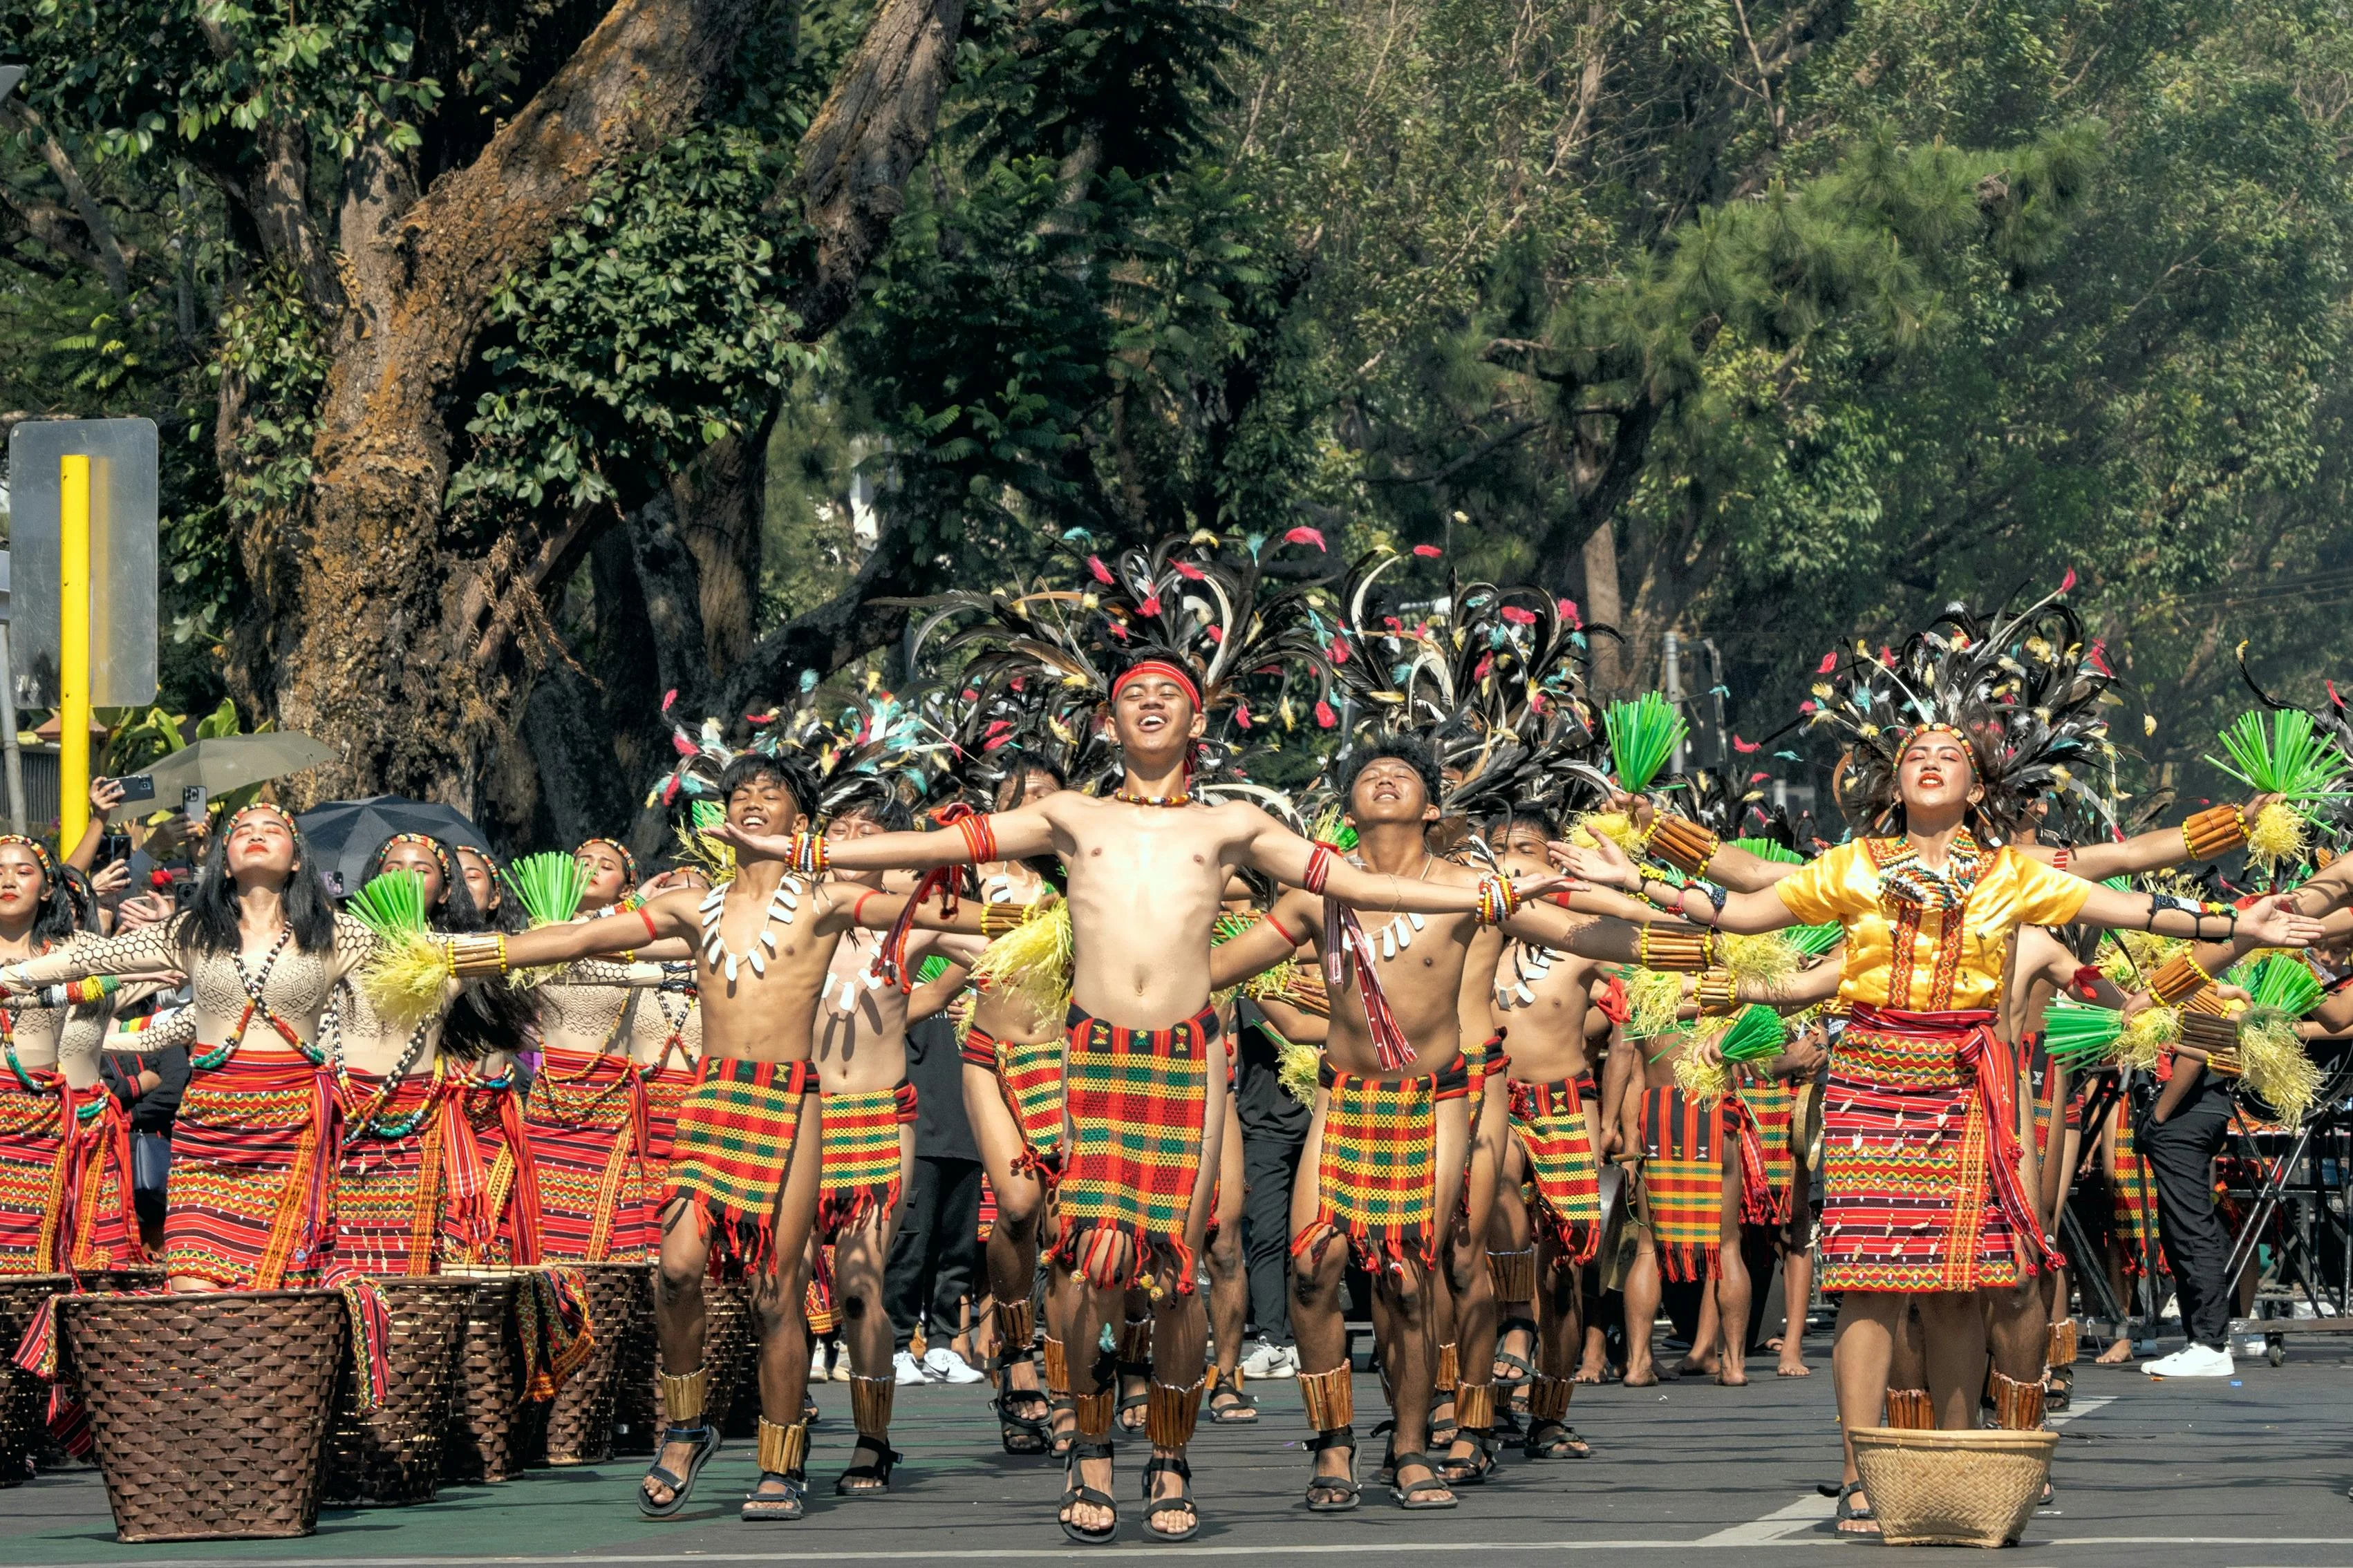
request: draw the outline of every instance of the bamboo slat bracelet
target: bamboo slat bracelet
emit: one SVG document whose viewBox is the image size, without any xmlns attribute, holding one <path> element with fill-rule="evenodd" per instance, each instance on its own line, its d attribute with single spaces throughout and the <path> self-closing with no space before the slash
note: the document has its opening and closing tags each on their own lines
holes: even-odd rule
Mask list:
<svg viewBox="0 0 2353 1568">
<path fill-rule="evenodd" d="M 2184 1010 L 2179 1018 L 2180 1043 L 2204 1053 L 2209 1068 L 2225 1076 L 2239 1076 L 2242 1071 L 2238 1047 L 2238 1026 L 2234 1020 L 2208 1012 Z"/>
<path fill-rule="evenodd" d="M 2242 847 L 2248 842 L 2249 830 L 2243 811 L 2236 805 L 2222 805 L 2193 814 L 2183 822 L 2181 830 L 2187 859 L 2211 859 Z"/>
<path fill-rule="evenodd" d="M 2181 952 L 2168 961 L 2148 977 L 2148 988 L 2152 996 L 2163 1005 L 2176 1005 L 2202 988 L 2211 986 L 2214 979 L 2188 952 Z"/>
<path fill-rule="evenodd" d="M 1682 973 L 1700 973 L 1714 967 L 1715 951 L 1719 944 L 1711 941 L 1709 932 L 1672 931 L 1644 924 L 1638 936 L 1637 961 L 1641 967 L 1661 972 Z"/>
<path fill-rule="evenodd" d="M 1692 879 L 1700 877 L 1721 846 L 1720 835 L 1680 816 L 1662 815 L 1657 817 L 1646 839 L 1647 853 Z"/>
<path fill-rule="evenodd" d="M 470 933 L 453 937 L 449 943 L 452 973 L 460 978 L 504 975 L 509 970 L 505 933 Z"/>
<path fill-rule="evenodd" d="M 1694 994 L 1701 1016 L 1726 1016 L 1740 1010 L 1736 979 L 1728 971 L 1710 970 L 1700 974 L 1696 982 Z"/>
</svg>

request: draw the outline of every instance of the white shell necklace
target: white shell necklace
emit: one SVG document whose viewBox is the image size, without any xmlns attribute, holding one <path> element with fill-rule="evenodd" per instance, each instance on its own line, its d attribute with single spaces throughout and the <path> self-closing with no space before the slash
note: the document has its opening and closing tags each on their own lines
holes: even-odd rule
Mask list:
<svg viewBox="0 0 2353 1568">
<path fill-rule="evenodd" d="M 1546 978 L 1559 955 L 1546 947 L 1515 943 L 1512 952 L 1513 982 L 1506 984 L 1500 976 L 1495 986 L 1496 1006 L 1505 1009 L 1533 1005 L 1537 998 L 1529 982 L 1540 982 Z"/>
<path fill-rule="evenodd" d="M 885 983 L 882 976 L 875 971 L 871 962 L 860 962 L 850 973 L 841 973 L 830 969 L 820 982 L 819 999 L 837 1017 L 849 1018 L 855 1015 L 859 1002 L 865 994 L 879 991 Z M 864 945 L 860 939 L 871 934 L 874 945 L 879 949 L 882 939 L 880 934 L 853 930 L 843 942 L 843 948 L 855 953 Z"/>
<path fill-rule="evenodd" d="M 700 905 L 702 958 L 732 985 L 736 980 L 740 965 L 748 964 L 755 977 L 765 977 L 765 963 L 777 951 L 774 927 L 779 923 L 789 926 L 795 921 L 801 889 L 796 879 L 789 875 L 781 879 L 771 898 L 756 941 L 741 955 L 726 948 L 720 930 L 728 882 L 712 888 Z"/>
</svg>

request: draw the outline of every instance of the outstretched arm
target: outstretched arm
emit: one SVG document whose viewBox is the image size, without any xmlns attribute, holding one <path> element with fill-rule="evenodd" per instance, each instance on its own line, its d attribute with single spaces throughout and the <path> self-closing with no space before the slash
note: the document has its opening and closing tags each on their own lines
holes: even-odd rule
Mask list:
<svg viewBox="0 0 2353 1568">
<path fill-rule="evenodd" d="M 1635 963 L 1643 961 L 1645 944 L 1643 927 L 1626 921 L 1603 917 L 1579 917 L 1546 901 L 1525 905 L 1502 923 L 1502 930 L 1510 936 L 1599 962 Z M 1691 929 L 1676 922 L 1686 932 Z"/>
<path fill-rule="evenodd" d="M 1699 885 L 1678 888 L 1662 879 L 1645 876 L 1614 842 L 1599 837 L 1591 847 L 1558 843 L 1551 846 L 1552 858 L 1582 881 L 1641 895 L 1702 925 L 1735 934 L 1761 934 L 1799 923 L 1786 903 L 1774 891 L 1739 892 L 1717 889 L 1722 899 Z"/>
<path fill-rule="evenodd" d="M 2319 920 L 2297 912 L 2292 897 L 2266 899 L 2243 911 L 2235 909 L 2209 912 L 2188 900 L 2159 895 L 2120 891 L 2092 883 L 2076 919 L 2086 924 L 2112 929 L 2143 931 L 2204 942 L 2227 944 L 2236 957 L 2261 946 L 2306 947 L 2320 937 L 2323 929 Z"/>
<path fill-rule="evenodd" d="M 2063 869 L 2092 880 L 2164 868 L 2190 860 L 2212 858 L 2195 851 L 2184 826 L 2153 829 L 2116 842 L 2091 844 L 2066 850 Z M 2252 823 L 2264 807 L 2278 801 L 2278 795 L 2258 794 L 2238 807 L 2240 824 Z M 2055 847 L 2021 841 L 2016 846 L 2021 853 L 2047 864 L 2061 865 L 2061 851 Z"/>
<path fill-rule="evenodd" d="M 1240 848 L 1241 862 L 1296 888 L 1328 895 L 1355 908 L 1383 911 L 1452 914 L 1477 913 L 1493 898 L 1489 884 L 1509 884 L 1520 899 L 1531 898 L 1562 885 L 1563 879 L 1549 875 L 1516 880 L 1484 877 L 1477 887 L 1453 886 L 1361 870 L 1325 847 L 1313 843 L 1287 828 L 1266 813 L 1251 808 L 1257 818 L 1254 831 Z"/>
<path fill-rule="evenodd" d="M 666 939 L 682 939 L 691 942 L 699 931 L 698 909 L 701 895 L 679 890 L 659 895 L 632 913 L 542 927 L 504 938 L 502 954 L 507 968 L 535 967 L 569 963 L 573 961 L 624 952 Z M 461 944 L 482 944 L 491 939 L 477 935 L 459 939 Z"/>
<path fill-rule="evenodd" d="M 1045 855 L 1053 849 L 1053 828 L 1045 813 L 1035 805 L 966 819 L 943 830 L 881 833 L 831 845 L 807 829 L 789 835 L 752 835 L 728 822 L 705 831 L 743 852 L 813 869 L 832 867 L 846 870 L 926 869 Z"/>
<path fill-rule="evenodd" d="M 1302 891 L 1288 890 L 1250 928 L 1213 948 L 1210 954 L 1210 984 L 1212 991 L 1223 991 L 1292 958 L 1301 943 L 1314 934 L 1311 908 L 1316 900 Z"/>
</svg>

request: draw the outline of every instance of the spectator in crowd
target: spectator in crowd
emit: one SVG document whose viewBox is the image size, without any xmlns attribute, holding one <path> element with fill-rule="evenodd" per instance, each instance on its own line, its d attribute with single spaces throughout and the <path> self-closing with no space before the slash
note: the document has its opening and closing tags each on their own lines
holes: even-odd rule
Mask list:
<svg viewBox="0 0 2353 1568">
<path fill-rule="evenodd" d="M 883 1301 L 896 1336 L 895 1371 L 899 1383 L 971 1384 L 985 1376 L 950 1344 L 964 1331 L 965 1301 L 977 1300 L 982 1254 L 978 1229 L 982 1175 L 979 1153 L 963 1109 L 961 1054 L 953 1024 L 944 1013 L 911 1024 L 906 1041 L 907 1075 L 917 1089 L 917 1111 L 914 1172 L 886 1264 Z M 912 1353 L 912 1341 L 920 1329 L 927 1343 L 920 1363 Z"/>
<path fill-rule="evenodd" d="M 1280 1052 L 1284 1040 L 1308 1035 L 1319 1039 L 1321 1020 L 1273 1001 L 1265 1005 L 1246 996 L 1238 1002 L 1239 1057 L 1237 1100 L 1243 1136 L 1245 1181 L 1244 1224 L 1251 1335 L 1246 1342 L 1241 1364 L 1245 1377 L 1262 1379 L 1294 1375 L 1299 1368 L 1288 1313 L 1290 1199 L 1309 1125 L 1310 1110 L 1280 1083 Z M 1269 1007 L 1281 1010 L 1287 1030 L 1272 1020 Z"/>
</svg>

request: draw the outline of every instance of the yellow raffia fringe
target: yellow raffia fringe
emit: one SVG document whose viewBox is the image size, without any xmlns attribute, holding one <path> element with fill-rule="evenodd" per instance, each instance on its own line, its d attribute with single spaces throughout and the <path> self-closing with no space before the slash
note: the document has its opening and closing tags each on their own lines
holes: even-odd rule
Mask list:
<svg viewBox="0 0 2353 1568">
<path fill-rule="evenodd" d="M 2244 1082 L 2279 1112 L 2282 1122 L 2291 1130 L 2299 1127 L 2316 1100 L 2322 1082 L 2321 1072 L 2306 1055 L 2292 1018 L 2275 1009 L 2251 1010 L 2240 1025 L 2239 1047 Z"/>
<path fill-rule="evenodd" d="M 1303 1105 L 1312 1107 L 1318 1086 L 1319 1050 L 1314 1046 L 1283 1039 L 1278 1049 L 1278 1080 L 1282 1088 Z"/>
<path fill-rule="evenodd" d="M 1575 820 L 1571 831 L 1571 841 L 1587 847 L 1594 847 L 1598 837 L 1605 837 L 1616 843 L 1630 857 L 1639 858 L 1642 855 L 1644 837 L 1627 812 L 1588 813 Z"/>
<path fill-rule="evenodd" d="M 1778 932 L 1759 935 L 1725 935 L 1725 966 L 1737 981 L 1750 981 L 1761 984 L 1778 983 L 1795 975 L 1802 965 L 1803 956 L 1787 938 Z"/>
<path fill-rule="evenodd" d="M 2302 861 L 2307 851 L 2306 823 L 2301 814 L 2284 803 L 2274 803 L 2261 810 L 2250 830 L 2246 848 L 2249 858 L 2269 873 L 2275 873 L 2281 866 Z"/>
<path fill-rule="evenodd" d="M 406 1035 L 443 1005 L 447 985 L 454 973 L 448 945 L 409 932 L 395 938 L 379 938 L 360 973 L 360 984 L 368 1003 L 393 1033 Z"/>
<path fill-rule="evenodd" d="M 1733 1089 L 1731 1070 L 1722 1062 L 1700 1061 L 1697 1047 L 1702 1042 L 1720 1039 L 1729 1029 L 1731 1019 L 1710 1019 L 1695 1026 L 1692 1041 L 1684 1047 L 1672 1064 L 1676 1083 L 1687 1097 L 1704 1103 L 1720 1100 Z"/>
<path fill-rule="evenodd" d="M 1675 973 L 1628 966 L 1622 971 L 1630 1008 L 1630 1017 L 1624 1030 L 1630 1038 L 1645 1038 L 1676 1030 L 1682 1001 L 1682 977 Z"/>
<path fill-rule="evenodd" d="M 2113 1049 L 2110 1058 L 2125 1066 L 2143 1069 L 2153 1069 L 2163 1052 L 2179 1037 L 2179 1012 L 2173 1008 L 2153 1005 L 2135 1015 L 2126 1023 Z"/>
<path fill-rule="evenodd" d="M 1020 926 L 992 942 L 975 964 L 973 973 L 993 991 L 1022 999 L 1039 1017 L 1059 1017 L 1068 1005 L 1071 993 L 1074 950 L 1068 906 L 1059 900 L 1032 907 Z"/>
<path fill-rule="evenodd" d="M 680 858 L 702 870 L 714 885 L 732 880 L 735 873 L 735 854 L 732 847 L 721 841 L 704 830 L 680 826 L 672 829 L 680 846 Z"/>
<path fill-rule="evenodd" d="M 2101 948 L 2100 970 L 2110 981 L 2127 992 L 2140 989 L 2147 976 L 2153 973 L 2179 952 L 2191 945 L 2187 940 L 2144 931 L 2118 931 L 2108 933 L 2115 942 Z"/>
</svg>

